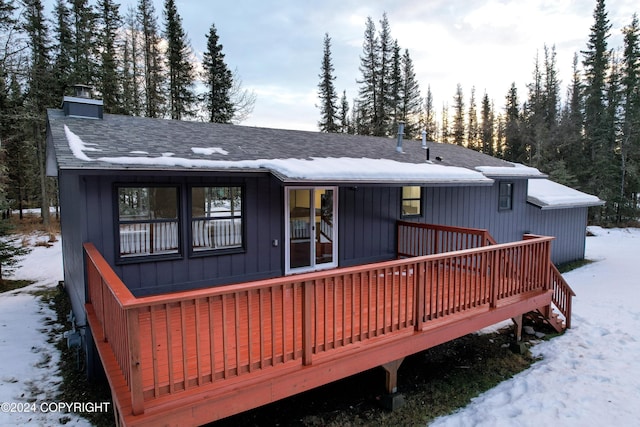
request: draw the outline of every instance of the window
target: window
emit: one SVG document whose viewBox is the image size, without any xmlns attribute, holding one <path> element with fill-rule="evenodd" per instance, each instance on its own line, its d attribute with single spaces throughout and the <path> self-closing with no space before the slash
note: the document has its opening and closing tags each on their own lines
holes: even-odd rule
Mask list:
<svg viewBox="0 0 640 427">
<path fill-rule="evenodd" d="M 191 247 L 193 252 L 230 249 L 243 247 L 243 227 L 242 220 L 243 214 L 242 187 L 236 186 L 217 186 L 213 187 L 191 187 Z"/>
<path fill-rule="evenodd" d="M 499 210 L 512 210 L 513 188 L 513 183 L 505 182 L 499 182 Z"/>
<path fill-rule="evenodd" d="M 173 255 L 180 254 L 178 210 L 178 188 L 170 186 L 146 187 L 122 187 L 117 188 L 118 209 L 119 255 L 121 259 L 143 256 L 160 255 Z"/>
<path fill-rule="evenodd" d="M 407 186 L 402 188 L 402 216 L 418 216 L 422 215 L 422 206 L 421 187 L 417 186 Z"/>
</svg>

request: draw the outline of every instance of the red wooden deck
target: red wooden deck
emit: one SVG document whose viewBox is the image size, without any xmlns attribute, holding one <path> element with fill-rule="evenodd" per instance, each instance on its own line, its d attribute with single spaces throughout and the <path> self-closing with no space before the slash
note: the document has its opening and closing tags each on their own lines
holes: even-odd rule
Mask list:
<svg viewBox="0 0 640 427">
<path fill-rule="evenodd" d="M 130 426 L 199 425 L 232 415 L 374 367 L 400 360 L 404 357 L 531 310 L 548 308 L 557 299 L 569 325 L 571 291 L 550 263 L 550 237 L 529 236 L 521 242 L 496 245 L 485 231 L 399 223 L 399 255 L 406 258 L 387 262 L 151 297 L 135 298 L 90 243 L 85 246 L 87 257 L 89 302 L 86 306 L 89 323 L 111 387 L 119 424 Z"/>
</svg>

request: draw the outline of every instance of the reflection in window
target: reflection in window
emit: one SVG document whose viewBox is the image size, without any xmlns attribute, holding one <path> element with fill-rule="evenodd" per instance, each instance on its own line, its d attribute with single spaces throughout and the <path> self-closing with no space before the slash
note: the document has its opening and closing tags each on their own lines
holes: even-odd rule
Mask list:
<svg viewBox="0 0 640 427">
<path fill-rule="evenodd" d="M 511 210 L 512 208 L 513 187 L 513 183 L 505 182 L 500 182 L 499 187 L 499 210 Z"/>
<path fill-rule="evenodd" d="M 179 254 L 178 211 L 178 189 L 174 187 L 118 187 L 118 206 L 119 248 L 121 257 L 130 257 L 163 254 Z"/>
<path fill-rule="evenodd" d="M 402 188 L 402 216 L 419 216 L 422 214 L 421 193 L 421 186 L 406 186 Z"/>
<path fill-rule="evenodd" d="M 242 187 L 193 187 L 191 191 L 191 218 L 192 248 L 194 252 L 219 249 L 238 248 L 243 247 L 242 218 Z"/>
</svg>

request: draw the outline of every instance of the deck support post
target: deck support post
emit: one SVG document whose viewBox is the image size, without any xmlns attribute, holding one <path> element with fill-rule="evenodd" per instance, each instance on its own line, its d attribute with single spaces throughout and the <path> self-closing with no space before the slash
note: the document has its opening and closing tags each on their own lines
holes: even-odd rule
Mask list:
<svg viewBox="0 0 640 427">
<path fill-rule="evenodd" d="M 404 357 L 382 365 L 381 365 L 386 374 L 386 382 L 385 386 L 387 394 L 383 396 L 380 401 L 381 405 L 386 409 L 392 411 L 400 408 L 404 403 L 404 396 L 397 392 L 397 372 L 404 359 Z"/>
<path fill-rule="evenodd" d="M 405 358 L 401 358 L 396 360 L 382 365 L 382 367 L 386 373 L 386 390 L 388 394 L 392 394 L 397 392 L 397 372 L 404 359 Z"/>
<path fill-rule="evenodd" d="M 514 331 L 516 342 L 516 343 L 521 341 L 522 339 L 523 316 L 522 314 L 521 314 L 519 315 L 512 318 L 512 319 L 514 323 Z"/>
<path fill-rule="evenodd" d="M 312 336 L 312 311 L 314 291 L 314 285 L 312 281 L 305 281 L 303 289 L 303 357 L 303 364 L 306 366 L 312 364 L 312 351 L 313 347 Z"/>
</svg>

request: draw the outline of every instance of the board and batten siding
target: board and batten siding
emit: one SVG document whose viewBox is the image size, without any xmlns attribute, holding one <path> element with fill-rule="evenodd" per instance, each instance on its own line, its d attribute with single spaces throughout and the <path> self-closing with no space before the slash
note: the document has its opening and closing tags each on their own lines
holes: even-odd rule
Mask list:
<svg viewBox="0 0 640 427">
<path fill-rule="evenodd" d="M 280 247 L 272 245 L 273 240 L 281 240 L 283 204 L 281 187 L 275 179 L 266 174 L 257 177 L 229 178 L 174 176 L 165 178 L 154 176 L 117 177 L 109 176 L 85 177 L 87 198 L 86 210 L 88 219 L 87 241 L 93 242 L 117 274 L 136 296 L 148 295 L 273 277 L 281 274 L 282 259 Z M 114 203 L 115 184 L 137 185 L 160 185 L 165 184 L 178 185 L 181 193 L 180 216 L 180 237 L 182 244 L 182 256 L 178 259 L 153 260 L 141 258 L 139 262 L 118 263 L 116 251 L 117 232 Z M 191 185 L 242 185 L 244 189 L 244 234 L 245 252 L 229 254 L 214 254 L 190 256 L 188 248 L 190 223 L 186 203 L 188 199 L 185 195 Z"/>
</svg>

